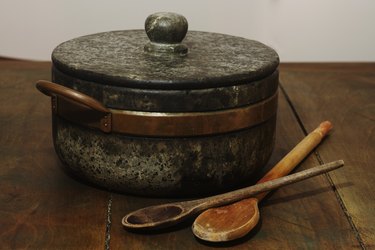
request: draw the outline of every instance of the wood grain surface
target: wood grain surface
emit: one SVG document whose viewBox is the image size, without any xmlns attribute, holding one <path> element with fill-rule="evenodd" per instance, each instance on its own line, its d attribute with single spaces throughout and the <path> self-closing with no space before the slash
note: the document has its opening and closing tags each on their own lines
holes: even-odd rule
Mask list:
<svg viewBox="0 0 375 250">
<path fill-rule="evenodd" d="M 302 138 L 322 121 L 328 119 L 334 124 L 334 131 L 322 143 L 316 152 L 311 154 L 296 171 L 341 158 L 347 163 L 345 167 L 329 174 L 300 182 L 271 193 L 260 205 L 261 222 L 254 231 L 243 239 L 223 244 L 209 244 L 194 238 L 190 228 L 192 220 L 170 229 L 154 232 L 133 232 L 125 230 L 121 225 L 122 216 L 134 209 L 175 200 L 167 199 L 153 199 L 113 193 L 79 182 L 65 173 L 55 154 L 52 143 L 49 99 L 35 90 L 34 84 L 38 79 L 50 79 L 50 63 L 26 62 L 0 59 L 0 249 L 179 249 L 208 249 L 212 248 L 247 249 L 375 249 L 375 201 L 373 180 L 375 176 L 370 161 L 374 158 L 375 64 L 295 64 L 281 65 L 281 87 L 277 128 L 277 139 L 274 152 L 270 161 L 262 172 L 258 173 L 260 177 L 289 151 Z"/>
<path fill-rule="evenodd" d="M 328 180 L 337 187 L 336 192 L 337 197 L 353 229 L 362 245 L 371 248 L 375 248 L 375 174 L 373 161 L 375 156 L 375 62 L 366 64 L 344 64 L 304 65 L 292 64 L 284 65 L 281 69 L 281 81 L 290 101 L 298 116 L 303 127 L 307 130 L 311 129 L 318 120 L 329 118 L 336 125 L 332 137 L 332 145 L 321 148 L 318 155 L 320 163 L 327 162 L 338 157 L 345 159 L 347 166 L 340 171 L 336 171 L 328 174 Z"/>
<path fill-rule="evenodd" d="M 0 249 L 104 249 L 105 240 L 108 194 L 102 191 L 80 183 L 68 176 L 63 172 L 53 148 L 51 130 L 50 99 L 42 96 L 35 88 L 36 79 L 50 79 L 50 63 L 37 63 L 10 61 L 0 61 L 0 196 Z"/>
<path fill-rule="evenodd" d="M 234 246 L 240 249 L 257 248 L 272 249 L 276 248 L 283 249 L 304 249 L 313 248 L 318 249 L 324 246 L 328 249 L 343 249 L 348 246 L 358 247 L 358 243 L 329 183 L 325 177 L 320 176 L 278 190 L 260 206 L 261 224 L 253 233 L 243 239 L 229 243 L 211 244 L 195 239 L 190 228 L 191 222 L 186 223 L 175 230 L 152 234 L 140 234 L 124 230 L 121 224 L 122 217 L 127 213 L 142 207 L 163 202 L 155 199 L 138 198 L 121 195 L 113 195 L 112 208 L 111 248 L 118 249 L 125 245 L 137 246 L 137 249 L 179 249 L 183 247 L 187 249 L 203 249 L 208 246 L 213 247 L 223 246 L 230 247 Z M 305 136 L 299 125 L 284 96 L 280 95 L 277 127 L 276 148 L 267 169 L 271 168 Z M 305 169 L 317 165 L 318 162 L 312 154 L 297 170 Z M 321 143 L 328 146 L 334 142 L 329 138 Z M 317 122 L 315 127 L 321 123 Z"/>
</svg>

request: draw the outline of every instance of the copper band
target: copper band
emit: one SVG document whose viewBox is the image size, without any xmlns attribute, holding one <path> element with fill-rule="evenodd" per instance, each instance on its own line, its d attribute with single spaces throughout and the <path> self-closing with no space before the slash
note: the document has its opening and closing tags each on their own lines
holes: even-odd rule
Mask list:
<svg viewBox="0 0 375 250">
<path fill-rule="evenodd" d="M 105 108 L 104 106 L 96 105 L 90 105 L 96 100 L 79 92 L 62 86 L 44 81 L 37 82 L 37 88 L 44 93 L 52 97 L 52 108 L 54 113 L 70 121 L 92 128 L 96 128 L 108 133 L 112 132 L 131 135 L 144 136 L 172 137 L 195 136 L 217 134 L 240 130 L 254 126 L 263 122 L 271 118 L 277 111 L 277 92 L 272 96 L 262 101 L 255 104 L 237 108 L 218 111 L 171 113 L 130 111 Z M 55 91 L 56 88 L 63 92 L 64 87 L 74 94 L 74 98 L 69 98 L 69 94 Z"/>
<path fill-rule="evenodd" d="M 112 116 L 112 131 L 127 134 L 151 136 L 190 136 L 216 134 L 239 130 L 253 126 L 263 122 L 269 119 L 276 113 L 277 107 L 277 93 L 271 97 L 261 102 L 251 105 L 239 108 L 224 110 L 225 111 L 202 112 L 173 113 L 140 112 L 117 110 L 111 110 Z"/>
</svg>

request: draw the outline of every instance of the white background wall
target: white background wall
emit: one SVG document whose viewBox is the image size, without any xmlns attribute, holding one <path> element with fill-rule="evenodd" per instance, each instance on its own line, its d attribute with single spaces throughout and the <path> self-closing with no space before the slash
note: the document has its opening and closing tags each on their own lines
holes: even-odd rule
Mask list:
<svg viewBox="0 0 375 250">
<path fill-rule="evenodd" d="M 276 49 L 282 61 L 375 61 L 375 0 L 221 0 L 190 0 L 186 1 L 168 0 L 105 0 L 0 0 L 0 56 L 39 60 L 49 60 L 51 52 L 55 46 L 64 41 L 82 35 L 111 30 L 143 28 L 145 18 L 151 13 L 161 11 L 170 11 L 182 14 L 189 20 L 189 29 L 224 33 L 258 40 Z"/>
</svg>

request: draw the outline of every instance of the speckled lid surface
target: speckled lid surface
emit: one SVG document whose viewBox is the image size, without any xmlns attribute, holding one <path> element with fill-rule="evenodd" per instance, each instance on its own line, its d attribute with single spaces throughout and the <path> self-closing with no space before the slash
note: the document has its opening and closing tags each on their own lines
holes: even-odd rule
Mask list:
<svg viewBox="0 0 375 250">
<path fill-rule="evenodd" d="M 95 34 L 76 38 L 63 43 L 56 47 L 52 54 L 53 65 L 62 72 L 76 78 L 96 82 L 100 84 L 136 88 L 159 89 L 197 89 L 236 85 L 251 82 L 269 76 L 277 69 L 279 62 L 279 57 L 273 49 L 257 41 L 222 34 L 196 31 L 188 31 L 181 43 L 188 50 L 178 53 L 160 52 L 153 50 L 155 44 L 162 49 L 170 49 L 170 45 L 175 46 L 178 42 L 172 40 L 164 41 L 159 41 L 149 33 L 154 20 L 147 20 L 146 25 L 147 35 L 144 30 L 113 31 Z M 158 34 L 159 30 L 150 32 Z M 151 45 L 151 50 L 146 46 Z"/>
</svg>

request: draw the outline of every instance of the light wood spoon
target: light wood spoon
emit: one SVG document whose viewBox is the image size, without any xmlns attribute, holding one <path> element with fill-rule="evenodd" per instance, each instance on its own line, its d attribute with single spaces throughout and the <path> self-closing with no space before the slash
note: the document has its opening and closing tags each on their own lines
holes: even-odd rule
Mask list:
<svg viewBox="0 0 375 250">
<path fill-rule="evenodd" d="M 254 228 L 258 222 L 260 215 L 259 216 L 258 202 L 262 200 L 267 194 L 267 192 L 263 192 L 251 198 L 245 199 L 223 207 L 218 207 L 206 210 L 196 218 L 192 226 L 193 233 L 199 238 L 207 241 L 218 242 L 234 240 L 244 236 Z M 321 125 L 308 135 L 297 145 L 264 176 L 258 183 L 263 183 L 286 175 L 292 171 L 321 141 L 324 137 L 331 129 L 332 125 L 328 120 L 319 124 Z"/>
<path fill-rule="evenodd" d="M 240 189 L 230 192 L 202 199 L 158 205 L 152 206 L 137 210 L 128 214 L 121 220 L 124 227 L 134 229 L 145 229 L 166 227 L 180 222 L 189 217 L 197 214 L 202 211 L 212 207 L 224 205 L 252 196 L 256 194 L 274 189 L 283 186 L 299 181 L 336 169 L 344 165 L 344 161 L 340 160 L 319 166 L 293 174 L 245 188 Z"/>
</svg>

